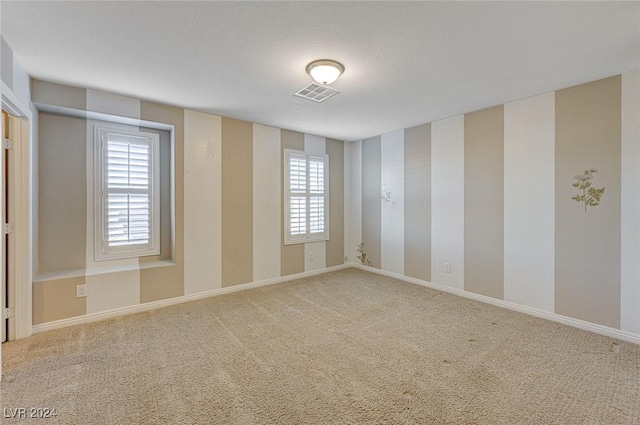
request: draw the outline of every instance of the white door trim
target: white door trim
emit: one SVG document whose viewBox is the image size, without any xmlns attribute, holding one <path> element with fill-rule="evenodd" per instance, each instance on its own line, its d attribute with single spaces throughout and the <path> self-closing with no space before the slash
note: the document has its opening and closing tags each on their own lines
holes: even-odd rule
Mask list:
<svg viewBox="0 0 640 425">
<path fill-rule="evenodd" d="M 31 178 L 32 174 L 31 165 L 31 158 L 35 136 L 33 130 L 33 114 L 28 106 L 21 103 L 15 94 L 3 81 L 1 86 L 2 100 L 2 109 L 15 116 L 26 118 L 28 130 L 28 141 L 20 143 L 16 142 L 13 153 L 10 157 L 12 174 L 13 191 L 14 195 L 11 215 L 16 218 L 14 223 L 14 285 L 13 292 L 15 296 L 10 298 L 13 303 L 13 322 L 10 326 L 8 339 L 19 339 L 28 337 L 32 335 L 32 253 L 31 244 L 33 195 Z"/>
</svg>

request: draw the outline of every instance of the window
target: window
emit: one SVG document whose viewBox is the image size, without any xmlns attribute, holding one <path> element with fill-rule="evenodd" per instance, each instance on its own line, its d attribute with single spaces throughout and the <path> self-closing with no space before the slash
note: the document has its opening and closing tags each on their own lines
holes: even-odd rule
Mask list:
<svg viewBox="0 0 640 425">
<path fill-rule="evenodd" d="M 95 261 L 136 257 L 150 255 L 158 255 L 160 251 L 159 186 L 159 138 L 158 134 L 124 130 L 117 128 L 96 127 L 94 144 L 95 148 L 95 255 Z"/>
<path fill-rule="evenodd" d="M 284 241 L 285 245 L 300 243 L 320 241 L 329 239 L 328 193 L 328 155 L 309 154 L 299 151 L 285 149 L 284 153 L 285 165 L 285 233 Z"/>
</svg>

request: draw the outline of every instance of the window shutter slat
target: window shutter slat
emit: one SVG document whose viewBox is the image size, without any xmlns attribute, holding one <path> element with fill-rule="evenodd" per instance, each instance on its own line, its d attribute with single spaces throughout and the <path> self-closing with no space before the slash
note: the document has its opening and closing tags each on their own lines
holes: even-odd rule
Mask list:
<svg viewBox="0 0 640 425">
<path fill-rule="evenodd" d="M 145 244 L 150 242 L 151 232 L 151 175 L 152 163 L 151 150 L 147 139 L 110 133 L 106 143 L 107 154 L 105 159 L 107 195 L 106 215 L 107 219 L 106 232 L 106 238 L 109 246 L 120 246 Z"/>
<path fill-rule="evenodd" d="M 323 240 L 328 236 L 327 225 L 327 200 L 326 187 L 327 179 L 326 172 L 327 162 L 326 155 L 315 155 L 297 151 L 285 150 L 287 177 L 285 189 L 287 193 L 287 216 L 288 224 L 285 234 L 285 243 L 292 243 L 319 240 Z"/>
</svg>

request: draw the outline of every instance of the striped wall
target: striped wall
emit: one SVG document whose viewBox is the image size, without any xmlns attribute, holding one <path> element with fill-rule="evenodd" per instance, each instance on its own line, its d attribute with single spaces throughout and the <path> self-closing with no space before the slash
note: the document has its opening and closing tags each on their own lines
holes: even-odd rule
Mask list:
<svg viewBox="0 0 640 425">
<path fill-rule="evenodd" d="M 351 186 L 350 251 L 362 240 L 370 266 L 536 309 L 640 334 L 640 93 L 640 72 L 633 72 L 391 133 L 350 144 Z M 583 194 L 573 185 L 586 170 L 596 169 L 589 181 L 592 188 L 606 188 L 598 205 L 588 205 L 572 198 Z M 391 194 L 389 202 L 380 198 L 385 189 Z"/>
<path fill-rule="evenodd" d="M 326 138 L 234 120 L 115 95 L 33 80 L 32 97 L 35 103 L 65 108 L 69 111 L 89 111 L 169 124 L 175 126 L 175 168 L 175 218 L 163 212 L 163 240 L 174 240 L 158 257 L 105 264 L 92 261 L 91 147 L 85 143 L 93 123 L 85 118 L 40 112 L 39 217 L 39 276 L 35 279 L 33 319 L 35 324 L 332 266 L 345 260 L 358 262 L 357 245 L 363 241 L 368 264 L 376 268 L 639 334 L 640 330 L 640 156 L 640 72 L 634 72 L 346 144 Z M 329 154 L 331 240 L 313 244 L 284 246 L 282 233 L 283 197 L 282 150 L 286 148 Z M 594 168 L 592 186 L 606 189 L 599 205 L 586 207 L 576 200 L 575 176 Z M 87 284 L 88 298 L 75 298 L 75 286 Z M 382 200 L 384 186 L 390 197 Z"/>
<path fill-rule="evenodd" d="M 34 80 L 32 99 L 39 107 L 57 112 L 40 112 L 39 146 L 42 152 L 39 163 L 39 275 L 35 277 L 33 288 L 33 323 L 37 324 L 160 300 L 342 264 L 345 256 L 345 173 L 350 176 L 351 162 L 345 163 L 345 152 L 350 152 L 343 142 L 101 92 Z M 93 261 L 93 150 L 91 142 L 96 119 L 83 117 L 88 112 L 174 125 L 173 158 L 169 131 L 150 129 L 160 132 L 161 180 L 161 255 L 152 257 L 98 262 Z M 330 240 L 321 243 L 283 246 L 282 160 L 284 147 L 328 154 L 330 164 L 329 187 Z M 76 298 L 76 285 L 87 284 L 87 298 Z M 175 210 L 171 216 L 171 184 L 173 178 Z M 168 172 L 173 166 L 175 174 Z"/>
</svg>

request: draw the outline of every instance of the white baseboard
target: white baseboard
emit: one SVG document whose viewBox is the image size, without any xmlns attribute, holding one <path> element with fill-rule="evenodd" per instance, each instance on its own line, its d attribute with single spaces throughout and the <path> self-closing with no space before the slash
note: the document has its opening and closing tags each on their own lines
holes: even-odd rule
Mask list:
<svg viewBox="0 0 640 425">
<path fill-rule="evenodd" d="M 61 320 L 53 321 L 33 326 L 33 334 L 71 326 L 99 321 L 121 316 L 133 314 L 178 304 L 231 293 L 264 286 L 271 285 L 331 272 L 351 267 L 351 263 L 320 269 L 274 278 L 206 291 L 147 303 L 113 309 L 109 310 Z"/>
<path fill-rule="evenodd" d="M 342 265 L 259 281 L 223 288 L 157 301 L 100 312 L 72 318 L 59 320 L 33 326 L 33 334 L 70 326 L 94 322 L 112 318 L 146 311 L 187 302 L 279 283 L 317 275 L 352 267 L 444 292 L 537 317 L 636 344 L 640 345 L 640 335 L 544 311 L 454 288 L 355 263 L 348 263 Z"/>
<path fill-rule="evenodd" d="M 355 263 L 347 263 L 352 267 L 371 272 L 440 291 L 504 308 L 577 328 L 639 345 L 640 345 L 640 335 L 585 321 L 516 304 L 511 302 L 505 301 L 443 285 L 422 280 L 375 268 Z"/>
</svg>

